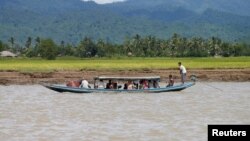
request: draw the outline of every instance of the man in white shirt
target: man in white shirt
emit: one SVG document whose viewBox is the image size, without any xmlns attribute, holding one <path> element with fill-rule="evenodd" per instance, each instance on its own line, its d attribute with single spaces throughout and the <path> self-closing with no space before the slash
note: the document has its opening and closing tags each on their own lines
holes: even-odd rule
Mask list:
<svg viewBox="0 0 250 141">
<path fill-rule="evenodd" d="M 181 63 L 180 61 L 179 63 L 178 63 L 181 76 L 181 80 L 183 85 L 186 79 L 186 73 L 187 73 L 186 69 Z"/>
<path fill-rule="evenodd" d="M 90 88 L 88 86 L 89 84 L 87 80 L 83 79 L 81 83 L 80 88 Z"/>
</svg>

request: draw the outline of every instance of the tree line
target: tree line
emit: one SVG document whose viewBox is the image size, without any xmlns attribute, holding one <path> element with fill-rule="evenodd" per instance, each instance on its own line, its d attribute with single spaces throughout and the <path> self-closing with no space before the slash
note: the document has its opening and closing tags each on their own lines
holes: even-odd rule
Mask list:
<svg viewBox="0 0 250 141">
<path fill-rule="evenodd" d="M 74 56 L 83 58 L 98 57 L 110 57 L 123 56 L 146 57 L 206 57 L 221 56 L 225 57 L 236 56 L 250 56 L 250 46 L 249 44 L 234 42 L 227 42 L 217 37 L 213 37 L 206 39 L 199 37 L 187 38 L 175 33 L 171 38 L 167 39 L 161 39 L 154 36 L 147 36 L 143 37 L 138 34 L 130 38 L 126 38 L 122 44 L 116 44 L 105 41 L 100 39 L 96 41 L 88 37 L 83 38 L 77 45 L 75 45 L 62 41 L 59 43 L 55 43 L 52 39 L 48 38 L 46 39 L 38 37 L 34 38 L 28 37 L 24 45 L 17 44 L 13 36 L 5 43 L 0 40 L 0 51 L 7 50 L 11 51 L 25 57 L 40 57 L 51 60 L 56 59 L 57 56 Z"/>
</svg>

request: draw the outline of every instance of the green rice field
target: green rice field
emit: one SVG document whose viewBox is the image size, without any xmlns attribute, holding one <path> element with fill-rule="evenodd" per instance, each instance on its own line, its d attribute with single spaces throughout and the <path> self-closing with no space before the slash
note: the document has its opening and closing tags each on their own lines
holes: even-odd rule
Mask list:
<svg viewBox="0 0 250 141">
<path fill-rule="evenodd" d="M 239 69 L 250 68 L 250 57 L 240 57 L 218 58 L 95 58 L 87 59 L 73 58 L 69 57 L 67 58 L 57 58 L 57 60 L 45 60 L 38 58 L 33 59 L 23 58 L 0 58 L 0 70 L 3 71 L 9 70 L 14 71 L 35 71 L 42 72 L 46 71 L 75 70 L 115 70 L 113 71 L 122 70 L 133 70 L 168 69 L 175 69 L 179 66 L 176 64 L 180 61 L 185 66 L 189 69 Z"/>
</svg>

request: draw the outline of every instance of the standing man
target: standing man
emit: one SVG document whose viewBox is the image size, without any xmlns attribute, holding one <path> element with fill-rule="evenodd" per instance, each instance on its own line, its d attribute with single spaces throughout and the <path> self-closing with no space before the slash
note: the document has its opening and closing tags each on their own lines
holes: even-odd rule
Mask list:
<svg viewBox="0 0 250 141">
<path fill-rule="evenodd" d="M 186 77 L 186 73 L 187 73 L 186 69 L 181 63 L 180 61 L 179 63 L 178 63 L 181 76 L 181 77 L 182 84 L 184 84 Z"/>
</svg>

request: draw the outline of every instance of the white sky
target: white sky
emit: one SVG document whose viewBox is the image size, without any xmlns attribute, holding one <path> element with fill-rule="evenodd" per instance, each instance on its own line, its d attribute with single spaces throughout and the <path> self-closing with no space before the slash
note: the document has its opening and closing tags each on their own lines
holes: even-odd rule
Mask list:
<svg viewBox="0 0 250 141">
<path fill-rule="evenodd" d="M 81 0 L 84 1 L 94 1 L 99 4 L 104 4 L 116 2 L 121 2 L 126 0 Z"/>
</svg>

